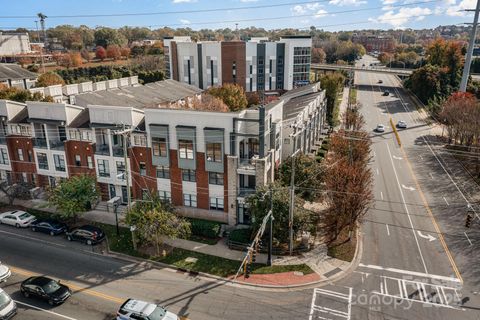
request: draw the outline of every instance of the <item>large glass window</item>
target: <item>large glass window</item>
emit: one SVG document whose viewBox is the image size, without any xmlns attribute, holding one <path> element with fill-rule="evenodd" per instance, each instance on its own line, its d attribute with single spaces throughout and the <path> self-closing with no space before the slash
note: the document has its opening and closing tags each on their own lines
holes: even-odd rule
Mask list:
<svg viewBox="0 0 480 320">
<path fill-rule="evenodd" d="M 170 179 L 170 172 L 169 167 L 165 166 L 158 166 L 156 170 L 156 174 L 157 178 L 168 179 Z"/>
<path fill-rule="evenodd" d="M 81 155 L 75 155 L 75 165 L 78 167 L 82 166 L 81 165 Z"/>
<path fill-rule="evenodd" d="M 192 182 L 196 182 L 196 172 L 195 170 L 187 169 L 182 169 L 182 180 L 185 181 Z"/>
<path fill-rule="evenodd" d="M 218 185 L 224 185 L 224 175 L 223 173 L 209 172 L 209 184 Z"/>
<path fill-rule="evenodd" d="M 98 169 L 98 173 L 100 177 L 110 177 L 109 167 L 109 163 L 108 160 L 98 159 L 97 161 Z"/>
<path fill-rule="evenodd" d="M 38 165 L 39 169 L 47 170 L 49 169 L 48 162 L 47 154 L 45 153 L 37 153 L 37 157 Z"/>
<path fill-rule="evenodd" d="M 146 164 L 145 162 L 141 162 L 139 163 L 139 167 L 140 175 L 142 176 L 146 176 L 147 173 L 145 172 L 147 171 L 146 168 Z"/>
<path fill-rule="evenodd" d="M 179 157 L 182 159 L 194 159 L 193 145 L 193 141 L 191 140 L 180 139 L 179 142 Z"/>
<path fill-rule="evenodd" d="M 190 194 L 185 194 L 183 195 L 184 199 L 184 206 L 189 207 L 197 207 L 197 199 L 196 195 Z"/>
<path fill-rule="evenodd" d="M 0 162 L 1 164 L 8 165 L 9 163 L 8 152 L 6 148 L 1 148 L 0 151 L 1 151 L 0 156 Z"/>
<path fill-rule="evenodd" d="M 158 192 L 160 200 L 170 203 L 171 203 L 171 192 L 159 190 Z"/>
<path fill-rule="evenodd" d="M 153 155 L 155 156 L 166 157 L 167 155 L 167 143 L 166 138 L 162 137 L 152 137 L 152 145 Z"/>
<path fill-rule="evenodd" d="M 224 199 L 222 198 L 210 198 L 210 209 L 215 210 L 224 210 Z"/>
<path fill-rule="evenodd" d="M 207 142 L 206 147 L 207 161 L 214 162 L 222 162 L 223 155 L 222 152 L 222 144 L 218 142 L 212 143 L 214 142 Z"/>
<path fill-rule="evenodd" d="M 116 161 L 116 165 L 117 177 L 120 179 L 125 179 L 125 163 L 122 161 Z"/>
<path fill-rule="evenodd" d="M 58 171 L 65 172 L 66 170 L 65 163 L 65 159 L 63 155 L 54 154 L 53 157 L 54 158 L 55 170 Z"/>
<path fill-rule="evenodd" d="M 18 158 L 20 161 L 24 161 L 23 150 L 24 149 L 19 149 L 21 148 L 17 149 Z"/>
</svg>

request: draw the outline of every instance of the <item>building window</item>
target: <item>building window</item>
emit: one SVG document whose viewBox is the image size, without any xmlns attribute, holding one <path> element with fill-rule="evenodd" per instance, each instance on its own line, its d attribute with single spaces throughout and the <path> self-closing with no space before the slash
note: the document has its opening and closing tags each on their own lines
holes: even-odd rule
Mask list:
<svg viewBox="0 0 480 320">
<path fill-rule="evenodd" d="M 0 157 L 0 164 L 8 165 L 9 163 L 9 161 L 7 149 L 3 148 L 0 149 L 1 150 Z"/>
<path fill-rule="evenodd" d="M 98 173 L 100 177 L 110 177 L 109 167 L 109 163 L 108 160 L 98 159 L 100 160 L 97 160 L 98 169 Z"/>
<path fill-rule="evenodd" d="M 81 135 L 79 131 L 77 130 L 69 130 L 69 139 L 72 140 L 81 140 Z"/>
<path fill-rule="evenodd" d="M 223 158 L 222 151 L 222 144 L 218 142 L 212 143 L 214 142 L 210 142 L 206 144 L 206 151 L 207 161 L 213 162 L 217 162 L 221 163 Z"/>
<path fill-rule="evenodd" d="M 167 191 L 165 191 L 159 190 L 158 193 L 160 200 L 166 202 L 171 203 L 171 193 Z"/>
<path fill-rule="evenodd" d="M 179 157 L 182 159 L 194 159 L 193 145 L 193 141 L 191 140 L 180 139 L 179 142 Z"/>
<path fill-rule="evenodd" d="M 169 167 L 165 166 L 158 166 L 156 170 L 156 174 L 157 178 L 168 179 L 170 179 L 170 172 Z"/>
<path fill-rule="evenodd" d="M 142 135 L 134 135 L 134 145 L 137 146 L 141 146 L 145 147 L 146 145 L 146 136 Z"/>
<path fill-rule="evenodd" d="M 250 65 L 249 68 L 249 70 L 250 76 L 253 72 L 253 65 Z"/>
<path fill-rule="evenodd" d="M 20 148 L 16 150 L 18 151 L 17 152 L 19 161 L 24 161 L 23 151 L 24 150 Z"/>
<path fill-rule="evenodd" d="M 210 209 L 213 210 L 219 210 L 223 211 L 224 209 L 224 199 L 222 198 L 210 198 Z"/>
<path fill-rule="evenodd" d="M 271 58 L 269 61 L 269 73 L 273 73 L 273 69 L 272 71 L 273 65 L 273 61 Z"/>
<path fill-rule="evenodd" d="M 47 154 L 45 153 L 37 153 L 38 168 L 40 169 L 47 170 L 49 169 L 48 165 L 48 161 Z"/>
<path fill-rule="evenodd" d="M 54 158 L 55 170 L 58 171 L 65 172 L 66 170 L 65 164 L 65 160 L 63 155 L 54 154 L 53 157 Z"/>
<path fill-rule="evenodd" d="M 156 156 L 163 157 L 167 157 L 167 142 L 165 137 L 152 137 L 152 145 L 153 155 Z"/>
<path fill-rule="evenodd" d="M 79 155 L 75 155 L 75 165 L 78 167 L 82 166 L 81 165 L 81 156 Z"/>
<path fill-rule="evenodd" d="M 213 172 L 209 172 L 209 184 L 218 185 L 224 185 L 224 174 L 222 173 Z"/>
<path fill-rule="evenodd" d="M 210 62 L 210 66 L 211 74 L 210 76 L 211 80 L 211 84 L 213 87 L 214 83 L 214 63 L 212 59 Z"/>
<path fill-rule="evenodd" d="M 87 130 L 82 130 L 81 132 L 82 136 L 82 140 L 85 141 L 92 141 L 91 135 L 91 131 Z"/>
<path fill-rule="evenodd" d="M 182 180 L 185 181 L 192 182 L 196 182 L 196 172 L 195 170 L 187 169 L 182 169 Z"/>
<path fill-rule="evenodd" d="M 146 174 L 146 164 L 145 162 L 141 162 L 139 163 L 139 167 L 140 175 L 142 176 L 146 176 L 147 172 Z"/>
<path fill-rule="evenodd" d="M 122 179 L 122 180 L 125 179 L 125 163 L 122 161 L 116 161 L 117 178 Z"/>
<path fill-rule="evenodd" d="M 142 189 L 142 200 L 150 200 L 150 195 L 148 190 L 146 189 Z"/>
<path fill-rule="evenodd" d="M 31 150 L 28 150 L 27 154 L 28 156 L 28 162 L 33 162 L 33 154 Z"/>
<path fill-rule="evenodd" d="M 92 156 L 87 156 L 87 158 L 88 168 L 91 169 L 93 168 L 93 160 Z"/>
<path fill-rule="evenodd" d="M 184 206 L 189 207 L 197 207 L 197 199 L 196 195 L 189 194 L 185 194 L 183 195 L 184 199 Z"/>
</svg>

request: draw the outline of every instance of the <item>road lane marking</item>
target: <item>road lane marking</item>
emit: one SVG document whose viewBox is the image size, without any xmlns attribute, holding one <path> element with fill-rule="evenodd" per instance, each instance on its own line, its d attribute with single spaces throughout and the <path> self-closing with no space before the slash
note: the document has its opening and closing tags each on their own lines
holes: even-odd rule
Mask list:
<svg viewBox="0 0 480 320">
<path fill-rule="evenodd" d="M 420 159 L 423 160 L 423 156 L 421 155 L 419 155 Z"/>
<path fill-rule="evenodd" d="M 66 247 L 66 245 L 53 242 L 49 241 L 34 237 L 27 236 L 20 234 L 2 230 L 0 230 L 0 233 L 11 235 L 21 238 L 32 240 L 37 241 L 35 242 L 40 242 L 48 244 L 53 245 L 60 247 Z"/>
<path fill-rule="evenodd" d="M 429 234 L 426 235 L 422 234 L 423 233 L 419 230 L 417 230 L 417 232 L 419 235 L 421 237 L 429 240 L 430 242 L 436 240 L 436 238 Z"/>
<path fill-rule="evenodd" d="M 125 299 L 123 299 L 105 294 L 103 293 L 82 287 L 65 280 L 61 280 L 62 282 L 68 286 L 75 292 L 83 293 L 88 295 L 97 297 L 106 300 L 113 301 L 111 302 L 121 303 L 125 302 Z M 41 275 L 21 268 L 15 267 L 10 265 L 10 269 L 15 273 L 29 277 L 34 276 L 36 276 Z M 54 277 L 52 278 L 56 278 L 58 277 Z"/>
<path fill-rule="evenodd" d="M 67 316 L 61 314 L 48 310 L 32 305 L 16 300 L 14 300 L 17 304 L 26 306 L 30 308 L 45 312 L 56 316 L 62 318 L 70 320 L 77 320 L 77 319 Z"/>
<path fill-rule="evenodd" d="M 323 316 L 328 316 L 336 318 L 343 318 L 347 320 L 351 319 L 351 307 L 353 290 L 350 286 L 348 295 L 346 294 L 334 291 L 317 288 L 315 288 L 313 292 L 310 311 L 309 316 L 309 320 L 318 319 L 332 319 Z M 337 309 L 333 309 L 330 305 L 328 307 L 316 304 L 316 298 L 323 296 L 327 296 L 330 300 L 344 304 L 347 303 L 346 311 Z"/>
<path fill-rule="evenodd" d="M 449 204 L 446 198 L 444 196 L 443 198 L 446 203 L 448 207 L 449 205 Z"/>
<path fill-rule="evenodd" d="M 466 232 L 464 232 L 465 235 L 467 239 L 470 244 L 471 247 L 472 245 L 472 243 Z"/>
<path fill-rule="evenodd" d="M 376 168 L 376 174 L 379 175 L 379 170 L 380 169 Z"/>
<path fill-rule="evenodd" d="M 365 268 L 384 271 L 395 273 L 405 274 L 407 275 L 427 278 L 446 281 L 455 282 L 460 283 L 460 280 L 456 278 L 438 275 L 424 273 L 413 271 L 401 269 L 380 266 L 360 263 L 359 266 Z"/>
<path fill-rule="evenodd" d="M 384 224 L 386 225 L 386 228 L 388 236 L 390 236 L 390 234 L 388 224 Z"/>
<path fill-rule="evenodd" d="M 428 275 L 428 271 L 426 265 L 418 240 L 410 215 L 405 199 L 399 180 L 393 160 L 391 152 L 388 143 L 386 143 L 387 148 L 390 158 L 393 170 L 397 183 L 400 193 L 404 206 L 414 237 L 420 256 L 425 271 Z"/>
<path fill-rule="evenodd" d="M 408 187 L 403 184 L 402 183 L 402 188 L 403 188 L 410 191 L 414 191 L 415 189 L 416 188 L 410 187 Z"/>
<path fill-rule="evenodd" d="M 397 160 L 402 160 L 402 157 L 400 157 L 393 155 L 392 157 Z"/>
<path fill-rule="evenodd" d="M 429 173 L 432 180 L 434 180 L 433 174 L 431 172 Z"/>
<path fill-rule="evenodd" d="M 463 279 L 449 250 L 445 240 L 431 209 L 422 190 L 414 172 L 404 148 L 400 146 L 402 153 L 407 161 L 407 165 L 416 185 L 428 214 L 429 214 L 434 225 L 437 234 L 450 262 L 453 269 L 457 277 L 463 285 Z M 422 139 L 443 169 L 467 203 L 469 203 L 464 194 L 460 190 L 457 184 L 453 180 L 452 178 L 438 158 L 436 154 L 431 147 L 427 140 L 422 135 Z M 409 110 L 404 104 L 403 98 L 399 94 L 400 101 L 405 110 L 409 113 Z M 397 88 L 394 88 L 397 92 L 398 95 L 398 92 Z M 480 218 L 476 212 L 477 217 Z"/>
<path fill-rule="evenodd" d="M 384 200 L 383 193 L 384 192 L 380 191 L 381 200 Z"/>
</svg>

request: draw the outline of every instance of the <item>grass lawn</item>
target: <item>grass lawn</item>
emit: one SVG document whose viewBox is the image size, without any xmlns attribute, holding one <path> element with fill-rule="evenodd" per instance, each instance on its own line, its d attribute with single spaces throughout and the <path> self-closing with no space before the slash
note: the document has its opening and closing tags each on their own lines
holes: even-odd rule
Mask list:
<svg viewBox="0 0 480 320">
<path fill-rule="evenodd" d="M 203 237 L 195 235 L 194 236 L 193 234 L 189 236 L 187 240 L 193 241 L 205 244 L 212 245 L 216 245 L 219 240 L 219 238 L 212 239 L 212 238 Z"/>
<path fill-rule="evenodd" d="M 301 272 L 305 275 L 314 273 L 314 272 L 310 267 L 305 264 L 301 264 L 299 265 L 275 265 L 268 267 L 270 266 L 259 266 L 255 268 L 252 272 L 254 274 L 269 274 L 287 272 L 297 271 Z"/>
</svg>

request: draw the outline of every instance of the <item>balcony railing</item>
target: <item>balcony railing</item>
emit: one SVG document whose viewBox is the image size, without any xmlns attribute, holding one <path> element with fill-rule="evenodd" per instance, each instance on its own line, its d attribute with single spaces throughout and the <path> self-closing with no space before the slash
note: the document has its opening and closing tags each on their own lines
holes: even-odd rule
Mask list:
<svg viewBox="0 0 480 320">
<path fill-rule="evenodd" d="M 255 170 L 255 162 L 258 158 L 258 156 L 254 156 L 250 158 L 239 158 L 239 162 L 238 167 L 242 169 L 253 170 Z"/>
<path fill-rule="evenodd" d="M 47 142 L 46 138 L 34 138 L 33 143 L 34 143 L 34 147 L 39 148 L 47 148 Z"/>
<path fill-rule="evenodd" d="M 238 194 L 238 197 L 242 197 L 244 198 L 250 195 L 255 193 L 256 191 L 255 187 L 251 187 L 249 186 L 247 187 L 240 187 Z"/>
<path fill-rule="evenodd" d="M 0 144 L 6 144 L 6 137 L 4 136 L 0 136 Z"/>
<path fill-rule="evenodd" d="M 50 149 L 57 150 L 64 150 L 64 141 L 55 140 L 51 140 L 49 141 Z"/>
<path fill-rule="evenodd" d="M 110 155 L 109 146 L 108 144 L 97 144 L 96 147 L 95 153 L 99 155 Z"/>
<path fill-rule="evenodd" d="M 123 157 L 124 155 L 124 151 L 123 146 L 115 146 L 112 148 L 113 152 L 113 156 L 118 157 Z"/>
</svg>

